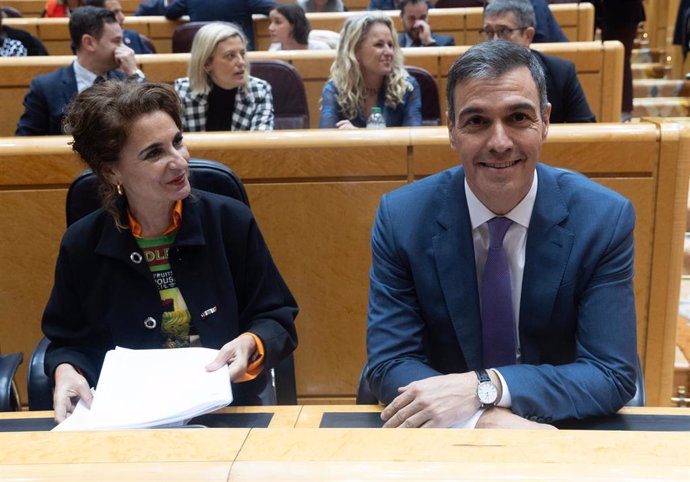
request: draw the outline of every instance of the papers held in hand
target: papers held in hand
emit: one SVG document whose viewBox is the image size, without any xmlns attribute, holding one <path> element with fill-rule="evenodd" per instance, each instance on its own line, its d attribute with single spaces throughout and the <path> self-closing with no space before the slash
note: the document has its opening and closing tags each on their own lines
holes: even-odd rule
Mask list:
<svg viewBox="0 0 690 482">
<path fill-rule="evenodd" d="M 181 425 L 191 418 L 226 406 L 233 401 L 227 365 L 213 372 L 207 372 L 205 368 L 217 355 L 218 350 L 194 347 L 190 348 L 134 350 L 117 347 L 106 354 L 90 412 L 81 402 L 74 413 L 58 426 L 56 430 L 72 430 L 138 428 Z"/>
</svg>

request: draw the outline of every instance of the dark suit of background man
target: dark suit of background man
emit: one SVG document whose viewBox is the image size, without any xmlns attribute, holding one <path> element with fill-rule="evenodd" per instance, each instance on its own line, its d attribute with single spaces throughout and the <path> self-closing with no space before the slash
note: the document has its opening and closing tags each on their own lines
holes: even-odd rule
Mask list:
<svg viewBox="0 0 690 482">
<path fill-rule="evenodd" d="M 248 50 L 254 50 L 254 38 L 252 18 L 252 14 L 268 14 L 275 4 L 272 0 L 176 0 L 166 7 L 165 16 L 169 19 L 177 19 L 184 15 L 189 15 L 191 21 L 223 21 L 235 23 L 241 28 L 248 40 Z"/>
<path fill-rule="evenodd" d="M 546 75 L 547 97 L 552 106 L 550 123 L 556 123 L 596 122 L 595 117 L 589 106 L 577 76 L 575 65 L 570 61 L 538 52 L 532 51 L 541 63 Z M 487 39 L 500 38 L 528 48 L 531 44 L 535 33 L 535 21 L 534 10 L 528 0 L 494 0 L 485 8 L 483 30 Z"/>
<path fill-rule="evenodd" d="M 140 33 L 132 30 L 125 29 L 124 25 L 126 18 L 119 0 L 84 0 L 84 5 L 88 5 L 96 7 L 101 7 L 113 12 L 119 24 L 123 30 L 123 43 L 134 51 L 135 54 L 150 54 L 154 53 Z"/>
<path fill-rule="evenodd" d="M 69 20 L 69 29 L 72 42 L 76 47 L 76 60 L 68 66 L 59 68 L 53 72 L 35 77 L 32 81 L 24 100 L 24 112 L 19 120 L 16 132 L 17 136 L 54 135 L 63 134 L 62 120 L 66 107 L 75 95 L 91 85 L 100 77 L 106 79 L 123 79 L 130 77 L 142 81 L 145 75 L 137 68 L 133 50 L 122 44 L 122 30 L 113 13 L 105 9 L 87 6 L 73 10 Z"/>
<path fill-rule="evenodd" d="M 399 34 L 399 43 L 401 47 L 451 46 L 455 45 L 454 38 L 450 36 L 432 33 L 428 21 L 428 14 L 429 6 L 426 0 L 401 0 L 400 5 L 400 15 L 404 32 Z"/>
<path fill-rule="evenodd" d="M 170 2 L 167 0 L 154 0 L 147 2 L 142 2 L 137 10 L 134 14 L 136 16 L 161 16 L 165 15 L 165 9 Z"/>
<path fill-rule="evenodd" d="M 443 427 L 478 418 L 478 426 L 549 427 L 548 422 L 616 413 L 635 393 L 636 323 L 633 283 L 634 209 L 627 199 L 579 174 L 538 163 L 542 144 L 548 134 L 549 112 L 542 67 L 529 50 L 506 41 L 482 42 L 461 55 L 449 72 L 447 94 L 450 144 L 463 164 L 383 195 L 373 229 L 367 337 L 368 381 L 374 394 L 388 405 L 382 413 L 386 426 Z M 504 284 L 513 301 L 500 305 L 506 310 L 501 327 L 512 346 L 503 362 L 485 361 L 496 356 L 502 343 L 484 329 L 492 322 L 482 314 L 487 308 L 496 308 L 499 285 Z M 481 290 L 488 258 L 506 257 L 505 275 Z M 490 226 L 507 219 L 508 228 L 503 243 L 489 251 Z"/>
</svg>

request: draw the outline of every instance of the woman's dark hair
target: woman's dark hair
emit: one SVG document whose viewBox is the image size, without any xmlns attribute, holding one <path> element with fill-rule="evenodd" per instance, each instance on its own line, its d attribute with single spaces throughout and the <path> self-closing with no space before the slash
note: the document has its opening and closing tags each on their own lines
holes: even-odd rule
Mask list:
<svg viewBox="0 0 690 482">
<path fill-rule="evenodd" d="M 118 227 L 122 228 L 126 227 L 120 221 L 120 214 L 117 204 L 117 188 L 108 181 L 105 174 L 119 161 L 121 152 L 128 139 L 131 127 L 141 116 L 161 111 L 169 115 L 175 123 L 178 129 L 182 130 L 180 101 L 173 88 L 167 84 L 147 83 L 140 83 L 133 81 L 108 81 L 96 84 L 80 93 L 69 106 L 64 121 L 64 132 L 73 136 L 72 148 L 88 165 L 100 181 L 100 190 L 103 208 L 113 216 Z"/>
<path fill-rule="evenodd" d="M 308 45 L 308 37 L 311 30 L 310 22 L 307 18 L 303 9 L 297 4 L 279 4 L 274 7 L 275 10 L 286 18 L 293 28 L 292 35 L 296 42 L 302 45 Z"/>
</svg>

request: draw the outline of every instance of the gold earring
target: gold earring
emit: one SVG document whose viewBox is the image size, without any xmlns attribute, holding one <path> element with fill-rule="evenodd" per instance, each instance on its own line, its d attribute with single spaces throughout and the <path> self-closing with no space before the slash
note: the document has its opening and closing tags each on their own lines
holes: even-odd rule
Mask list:
<svg viewBox="0 0 690 482">
<path fill-rule="evenodd" d="M 123 190 L 121 184 L 118 183 L 116 186 L 116 188 L 118 195 L 122 196 L 123 194 Z"/>
</svg>

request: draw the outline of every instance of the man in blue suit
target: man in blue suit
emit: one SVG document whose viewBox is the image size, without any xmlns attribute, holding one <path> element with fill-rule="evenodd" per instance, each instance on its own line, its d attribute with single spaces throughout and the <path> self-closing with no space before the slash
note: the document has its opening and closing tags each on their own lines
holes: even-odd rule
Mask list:
<svg viewBox="0 0 690 482">
<path fill-rule="evenodd" d="M 268 15 L 275 4 L 272 0 L 176 0 L 166 7 L 165 16 L 169 19 L 177 19 L 184 15 L 189 15 L 191 21 L 223 21 L 235 23 L 241 28 L 248 40 L 247 50 L 254 50 L 254 36 L 252 18 L 252 13 Z"/>
<path fill-rule="evenodd" d="M 451 46 L 455 45 L 454 38 L 447 35 L 433 33 L 428 22 L 428 14 L 429 6 L 426 0 L 401 0 L 400 5 L 400 15 L 404 32 L 399 34 L 399 45 L 402 47 L 408 47 Z"/>
<path fill-rule="evenodd" d="M 381 415 L 387 427 L 449 427 L 463 422 L 480 427 L 513 426 L 549 428 L 549 422 L 615 413 L 635 392 L 636 324 L 633 284 L 633 242 L 634 212 L 630 201 L 579 174 L 537 163 L 549 128 L 549 109 L 542 66 L 529 50 L 504 40 L 475 45 L 456 61 L 449 72 L 447 89 L 450 144 L 463 164 L 383 195 L 373 229 L 367 337 L 368 361 L 367 381 L 376 397 L 388 405 Z M 492 226 L 497 222 L 508 227 L 503 241 L 496 246 Z M 502 257 L 504 272 L 499 277 L 484 266 Z M 504 312 L 502 317 L 483 316 L 492 309 Z M 494 336 L 498 325 L 509 338 Z M 505 361 L 490 362 L 501 352 Z"/>
<path fill-rule="evenodd" d="M 132 78 L 140 81 L 144 79 L 144 75 L 137 67 L 133 51 L 123 44 L 122 30 L 112 12 L 101 8 L 88 6 L 73 10 L 69 20 L 70 38 L 76 47 L 76 60 L 68 66 L 34 78 L 24 99 L 24 112 L 19 120 L 15 134 L 19 136 L 58 135 L 63 134 L 62 121 L 65 109 L 74 96 L 97 81 L 103 80 Z"/>
<path fill-rule="evenodd" d="M 596 119 L 589 106 L 578 78 L 575 66 L 571 61 L 547 55 L 532 49 L 532 54 L 538 58 L 546 75 L 547 97 L 552 106 L 550 119 L 550 123 L 566 123 L 595 122 Z M 524 47 L 530 47 L 535 35 L 535 15 L 531 4 L 526 0 L 493 0 L 484 10 L 483 30 L 485 37 L 489 40 L 496 38 L 507 40 Z"/>
<path fill-rule="evenodd" d="M 168 0 L 154 0 L 147 2 L 142 2 L 137 10 L 134 14 L 136 16 L 161 16 L 165 15 L 165 9 L 169 3 Z"/>
</svg>

